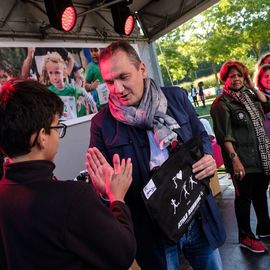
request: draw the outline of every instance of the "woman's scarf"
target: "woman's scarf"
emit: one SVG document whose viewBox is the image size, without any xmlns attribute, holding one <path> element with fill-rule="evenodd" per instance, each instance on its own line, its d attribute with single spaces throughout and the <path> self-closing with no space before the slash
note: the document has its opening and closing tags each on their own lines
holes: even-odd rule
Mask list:
<svg viewBox="0 0 270 270">
<path fill-rule="evenodd" d="M 173 130 L 180 127 L 174 118 L 166 114 L 167 108 L 167 100 L 161 89 L 157 86 L 153 80 L 149 78 L 145 79 L 144 93 L 142 99 L 137 107 L 133 106 L 125 106 L 121 104 L 115 96 L 110 94 L 109 99 L 109 107 L 111 112 L 115 119 L 126 124 L 154 131 L 154 137 L 159 146 L 161 150 L 169 146 L 171 142 L 177 139 L 177 134 Z"/>
<path fill-rule="evenodd" d="M 258 143 L 261 160 L 264 172 L 268 175 L 270 175 L 270 141 L 266 132 L 264 125 L 264 120 L 260 113 L 248 95 L 248 94 L 243 91 L 242 90 L 240 96 L 239 96 L 234 92 L 230 90 L 225 86 L 223 88 L 223 93 L 230 96 L 234 99 L 236 100 L 244 106 L 249 114 L 254 128 Z"/>
</svg>

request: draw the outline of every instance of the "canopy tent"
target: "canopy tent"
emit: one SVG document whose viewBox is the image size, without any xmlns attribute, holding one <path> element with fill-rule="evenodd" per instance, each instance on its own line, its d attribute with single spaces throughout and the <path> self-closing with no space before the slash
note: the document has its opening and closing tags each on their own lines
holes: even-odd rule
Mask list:
<svg viewBox="0 0 270 270">
<path fill-rule="evenodd" d="M 72 40 L 99 41 L 104 42 L 119 39 L 127 39 L 127 37 L 120 36 L 114 30 L 110 6 L 124 0 L 72 0 L 77 11 L 78 17 L 77 24 L 71 32 L 66 33 L 56 30 L 50 26 L 43 0 L 1 0 L 0 19 L 0 38 L 16 40 L 21 39 L 48 40 Z M 134 12 L 138 22 L 132 34 L 128 39 L 135 41 L 144 41 L 151 42 L 155 40 L 201 12 L 217 2 L 219 0 L 133 0 L 129 7 L 132 13 Z"/>
</svg>

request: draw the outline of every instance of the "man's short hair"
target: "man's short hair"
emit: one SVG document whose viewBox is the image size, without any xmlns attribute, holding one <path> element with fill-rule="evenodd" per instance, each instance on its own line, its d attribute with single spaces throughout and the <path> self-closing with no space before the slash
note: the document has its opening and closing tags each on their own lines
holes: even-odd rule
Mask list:
<svg viewBox="0 0 270 270">
<path fill-rule="evenodd" d="M 51 134 L 49 128 L 56 114 L 62 115 L 63 109 L 63 102 L 59 97 L 45 86 L 36 81 L 30 80 L 11 80 L 3 84 L 0 94 L 0 149 L 7 157 L 16 157 L 21 155 L 28 154 L 31 150 L 30 139 L 33 134 L 43 128 L 44 128 L 47 134 Z"/>
<path fill-rule="evenodd" d="M 102 61 L 109 59 L 111 57 L 119 51 L 122 51 L 126 53 L 127 54 L 130 61 L 136 68 L 138 70 L 140 66 L 141 62 L 140 58 L 137 53 L 136 51 L 128 42 L 120 40 L 112 43 L 107 47 L 100 52 L 99 63 Z"/>
</svg>

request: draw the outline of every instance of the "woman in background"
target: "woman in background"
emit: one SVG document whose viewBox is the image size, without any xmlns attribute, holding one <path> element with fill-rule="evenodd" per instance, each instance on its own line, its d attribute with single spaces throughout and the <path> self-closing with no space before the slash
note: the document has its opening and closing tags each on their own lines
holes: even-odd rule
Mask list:
<svg viewBox="0 0 270 270">
<path fill-rule="evenodd" d="M 266 237 L 270 236 L 270 224 L 267 201 L 266 191 L 268 187 L 268 177 L 270 173 L 270 142 L 264 127 L 264 112 L 270 112 L 270 104 L 264 94 L 256 89 L 248 73 L 247 67 L 240 62 L 231 60 L 223 64 L 220 71 L 220 79 L 224 84 L 221 94 L 214 101 L 211 108 L 211 115 L 213 119 L 213 125 L 217 141 L 221 147 L 225 166 L 227 170 L 231 175 L 235 189 L 235 212 L 238 225 L 240 246 L 248 249 L 256 253 L 261 253 L 266 251 L 265 245 L 255 237 L 251 229 L 250 222 L 250 212 L 251 202 L 253 203 L 258 223 L 257 222 L 256 234 L 260 237 Z"/>
<path fill-rule="evenodd" d="M 258 70 L 262 65 L 269 64 L 270 64 L 270 52 L 266 53 L 263 55 L 262 56 L 262 57 L 258 60 L 257 65 Z"/>
<path fill-rule="evenodd" d="M 265 94 L 269 99 L 270 97 L 270 64 L 265 64 L 260 67 L 256 75 L 255 80 L 256 85 L 260 91 Z M 270 139 L 270 113 L 266 113 L 265 116 L 265 126 L 269 137 Z M 269 57 L 270 59 L 270 54 Z"/>
</svg>

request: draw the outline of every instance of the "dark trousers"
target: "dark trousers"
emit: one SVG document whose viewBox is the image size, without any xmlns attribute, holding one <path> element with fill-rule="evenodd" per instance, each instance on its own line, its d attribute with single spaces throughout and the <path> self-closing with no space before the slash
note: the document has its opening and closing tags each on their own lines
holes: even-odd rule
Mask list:
<svg viewBox="0 0 270 270">
<path fill-rule="evenodd" d="M 200 95 L 200 99 L 203 104 L 203 107 L 205 107 L 205 99 L 204 95 Z"/>
<path fill-rule="evenodd" d="M 270 222 L 269 217 L 267 200 L 267 196 L 266 192 L 268 187 L 269 182 L 269 178 L 265 174 L 259 173 L 248 173 L 241 181 L 232 177 L 235 189 L 235 212 L 238 225 L 239 233 L 239 239 L 240 239 L 246 236 L 255 237 L 251 229 L 250 222 L 250 212 L 251 204 L 252 202 L 256 215 L 257 219 L 257 223 L 256 234 L 270 234 Z"/>
<path fill-rule="evenodd" d="M 192 96 L 195 108 L 197 106 L 199 106 L 198 99 L 197 101 L 197 96 Z"/>
</svg>

